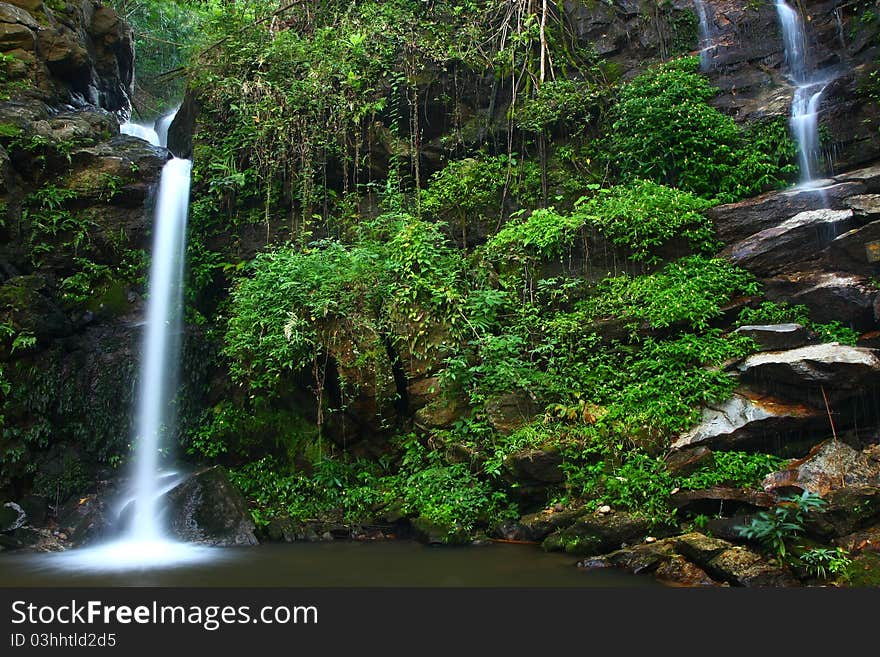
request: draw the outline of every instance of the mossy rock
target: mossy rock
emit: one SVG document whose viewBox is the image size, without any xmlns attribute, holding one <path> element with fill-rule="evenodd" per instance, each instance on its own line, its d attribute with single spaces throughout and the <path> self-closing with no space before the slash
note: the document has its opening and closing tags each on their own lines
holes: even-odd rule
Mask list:
<svg viewBox="0 0 880 657">
<path fill-rule="evenodd" d="M 548 536 L 542 544 L 544 549 L 550 551 L 564 551 L 568 553 L 586 556 L 606 553 L 620 548 L 624 545 L 639 541 L 648 535 L 667 534 L 668 529 L 653 527 L 649 519 L 626 513 L 613 513 L 602 515 L 590 513 L 582 516 L 569 526 L 559 530 Z"/>
<path fill-rule="evenodd" d="M 470 542 L 470 535 L 461 529 L 458 525 L 442 523 L 421 516 L 415 518 L 410 521 L 411 527 L 417 539 L 423 542 L 431 544 L 443 544 L 447 545 L 458 544 L 464 544 Z"/>
<path fill-rule="evenodd" d="M 854 558 L 844 574 L 843 580 L 851 587 L 867 587 L 876 588 L 880 587 L 880 553 L 871 551 L 866 551 Z"/>
</svg>

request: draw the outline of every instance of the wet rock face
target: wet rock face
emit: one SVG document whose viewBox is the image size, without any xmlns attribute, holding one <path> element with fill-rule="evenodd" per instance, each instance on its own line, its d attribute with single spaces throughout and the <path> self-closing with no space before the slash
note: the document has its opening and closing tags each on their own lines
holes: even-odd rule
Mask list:
<svg viewBox="0 0 880 657">
<path fill-rule="evenodd" d="M 880 384 L 880 358 L 875 350 L 832 343 L 827 343 L 789 350 L 762 353 L 750 356 L 737 365 L 743 381 L 752 385 L 779 389 L 787 387 L 796 388 L 813 388 L 824 385 L 837 396 L 847 391 L 858 392 Z"/>
<path fill-rule="evenodd" d="M 760 351 L 771 351 L 797 348 L 806 344 L 808 339 L 806 330 L 802 325 L 794 323 L 743 326 L 736 329 L 734 333 L 749 337 L 757 343 Z"/>
<path fill-rule="evenodd" d="M 678 451 L 699 446 L 714 449 L 777 452 L 781 446 L 791 440 L 801 441 L 804 434 L 815 434 L 817 422 L 822 422 L 822 414 L 817 410 L 805 405 L 759 395 L 749 391 L 743 390 L 721 404 L 710 406 L 704 409 L 700 423 L 674 441 L 671 446 L 671 450 Z"/>
<path fill-rule="evenodd" d="M 865 486 L 880 486 L 880 461 L 876 447 L 859 452 L 842 441 L 830 440 L 817 445 L 806 457 L 793 462 L 784 470 L 772 473 L 766 477 L 762 484 L 765 490 L 782 492 L 805 490 L 823 496 L 841 488 Z"/>
<path fill-rule="evenodd" d="M 90 104 L 115 112 L 128 113 L 133 86 L 134 44 L 131 30 L 110 7 L 100 6 L 92 1 L 53 3 L 50 7 L 41 2 L 19 1 L 0 3 L 0 51 L 15 57 L 14 78 L 27 80 L 31 86 L 31 93 L 50 103 L 64 102 L 80 106 Z"/>
<path fill-rule="evenodd" d="M 734 263 L 760 276 L 769 276 L 791 270 L 795 266 L 803 267 L 819 257 L 821 250 L 831 243 L 835 237 L 853 228 L 853 210 L 830 210 L 824 209 L 802 212 L 776 226 L 762 230 L 739 242 L 731 245 L 722 251 L 722 255 Z"/>
<path fill-rule="evenodd" d="M 182 541 L 221 546 L 246 545 L 257 545 L 257 540 L 254 534 L 255 526 L 243 498 L 236 488 L 231 484 L 224 468 L 217 466 L 189 476 L 166 495 L 169 523 L 172 534 Z"/>
</svg>

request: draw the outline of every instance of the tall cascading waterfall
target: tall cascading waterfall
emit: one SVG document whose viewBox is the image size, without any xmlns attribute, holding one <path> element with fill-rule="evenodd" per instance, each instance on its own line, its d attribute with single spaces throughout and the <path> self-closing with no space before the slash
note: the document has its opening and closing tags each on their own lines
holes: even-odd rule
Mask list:
<svg viewBox="0 0 880 657">
<path fill-rule="evenodd" d="M 189 198 L 191 161 L 174 158 L 167 162 L 162 171 L 155 214 L 152 260 L 149 278 L 149 292 L 140 373 L 138 404 L 136 418 L 136 446 L 134 481 L 134 513 L 129 533 L 132 540 L 151 541 L 162 537 L 157 504 L 160 493 L 159 452 L 163 430 L 174 426 L 172 405 L 174 374 L 179 362 L 179 335 L 182 329 L 182 278 L 185 253 L 185 237 Z"/>
<path fill-rule="evenodd" d="M 133 486 L 125 507 L 131 511 L 129 524 L 120 539 L 114 542 L 65 553 L 67 562 L 77 568 L 94 569 L 135 568 L 176 565 L 203 559 L 207 549 L 175 541 L 166 536 L 161 519 L 160 499 L 164 492 L 159 460 L 163 434 L 176 425 L 173 401 L 176 390 L 182 322 L 184 266 L 191 169 L 191 161 L 174 157 L 162 169 L 155 209 L 151 261 L 148 284 L 148 296 L 138 382 L 138 392 L 135 416 L 135 452 L 132 471 Z M 120 126 L 121 132 L 164 147 L 172 116 L 159 119 L 167 122 L 161 135 L 152 127 L 129 123 Z"/>
<path fill-rule="evenodd" d="M 795 87 L 790 122 L 794 138 L 797 144 L 800 170 L 800 185 L 808 188 L 814 184 L 813 166 L 819 150 L 818 129 L 818 114 L 822 95 L 830 81 L 827 77 L 818 77 L 812 70 L 809 62 L 806 35 L 800 15 L 783 0 L 776 0 L 776 8 L 782 32 L 786 61 L 790 78 Z"/>
<path fill-rule="evenodd" d="M 706 72 L 711 69 L 711 56 L 716 46 L 715 42 L 716 36 L 713 23 L 709 15 L 709 11 L 704 0 L 694 0 L 695 7 L 698 19 L 700 59 L 701 71 Z"/>
</svg>

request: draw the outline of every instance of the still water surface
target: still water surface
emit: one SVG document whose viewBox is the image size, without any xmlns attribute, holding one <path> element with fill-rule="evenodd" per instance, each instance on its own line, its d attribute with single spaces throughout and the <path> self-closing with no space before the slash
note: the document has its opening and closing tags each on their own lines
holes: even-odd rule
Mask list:
<svg viewBox="0 0 880 657">
<path fill-rule="evenodd" d="M 576 568 L 574 556 L 546 552 L 535 546 L 497 544 L 475 547 L 431 547 L 408 541 L 364 542 L 270 544 L 246 548 L 215 548 L 209 559 L 176 567 L 102 572 L 76 569 L 59 554 L 0 554 L 0 586 L 187 586 L 420 587 L 630 587 L 659 586 L 652 578 L 610 570 L 589 571 Z"/>
</svg>

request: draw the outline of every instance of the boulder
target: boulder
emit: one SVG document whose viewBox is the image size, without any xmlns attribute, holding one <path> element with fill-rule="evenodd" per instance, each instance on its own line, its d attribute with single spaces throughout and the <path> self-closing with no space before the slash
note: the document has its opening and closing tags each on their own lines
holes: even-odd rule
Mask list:
<svg viewBox="0 0 880 657">
<path fill-rule="evenodd" d="M 585 555 L 596 555 L 619 549 L 624 543 L 629 544 L 641 540 L 649 534 L 655 535 L 665 529 L 653 527 L 649 519 L 625 513 L 620 512 L 607 514 L 587 514 L 580 517 L 572 524 L 549 535 L 541 544 L 544 549 L 550 551 L 563 551 L 574 554 Z"/>
<path fill-rule="evenodd" d="M 786 469 L 769 474 L 761 484 L 766 491 L 784 492 L 799 492 L 805 490 L 824 497 L 833 490 L 850 486 L 880 486 L 880 463 L 873 458 L 873 450 L 857 451 L 842 441 L 836 440 L 828 440 L 814 447 L 806 457 L 792 462 Z"/>
<path fill-rule="evenodd" d="M 853 213 L 852 209 L 838 210 L 822 209 L 802 212 L 776 226 L 767 228 L 725 248 L 721 254 L 735 264 L 746 269 L 759 276 L 769 276 L 794 270 L 816 260 L 820 252 L 836 237 L 854 227 Z"/>
<path fill-rule="evenodd" d="M 817 410 L 802 404 L 786 402 L 769 396 L 762 396 L 747 390 L 741 390 L 725 402 L 705 408 L 699 424 L 676 439 L 670 447 L 675 451 L 701 446 L 712 449 L 773 452 L 785 452 L 789 443 L 796 443 L 818 432 L 817 426 L 824 428 L 822 414 Z"/>
<path fill-rule="evenodd" d="M 44 4 L 43 0 L 8 0 L 9 4 L 22 8 L 32 13 L 37 11 L 41 9 Z"/>
<path fill-rule="evenodd" d="M 725 486 L 716 486 L 711 488 L 696 490 L 680 490 L 671 496 L 670 502 L 676 509 L 693 514 L 717 514 L 722 508 L 726 514 L 744 509 L 751 510 L 759 508 L 768 508 L 774 505 L 774 497 L 766 492 Z"/>
<path fill-rule="evenodd" d="M 0 22 L 0 51 L 6 52 L 17 49 L 26 51 L 30 51 L 34 50 L 36 37 L 33 31 L 23 24 Z"/>
<path fill-rule="evenodd" d="M 782 324 L 742 326 L 736 329 L 734 333 L 748 337 L 755 341 L 761 351 L 772 351 L 796 348 L 805 345 L 808 339 L 807 332 L 803 325 L 795 323 L 786 323 Z"/>
<path fill-rule="evenodd" d="M 523 515 L 518 521 L 510 523 L 504 523 L 494 528 L 493 533 L 496 537 L 508 540 L 536 542 L 541 541 L 553 532 L 570 525 L 583 514 L 582 510 L 555 511 L 551 510 L 543 510 L 535 513 Z"/>
<path fill-rule="evenodd" d="M 834 539 L 833 543 L 838 546 L 843 548 L 850 553 L 858 553 L 864 551 L 880 553 L 880 525 L 875 525 L 841 537 Z"/>
<path fill-rule="evenodd" d="M 113 498 L 113 494 L 105 491 L 100 494 L 90 493 L 81 497 L 75 496 L 66 502 L 58 513 L 58 527 L 67 537 L 73 546 L 81 546 L 96 542 L 106 537 L 114 526 L 117 518 L 108 504 L 107 500 Z"/>
<path fill-rule="evenodd" d="M 811 317 L 814 321 L 822 323 L 837 321 L 861 331 L 870 331 L 877 327 L 877 312 L 875 307 L 878 297 L 878 286 L 867 277 L 837 272 L 800 271 L 781 275 L 763 280 L 765 293 L 768 299 L 778 302 L 785 302 L 797 305 L 802 304 L 809 308 Z"/>
<path fill-rule="evenodd" d="M 874 221 L 865 225 L 846 232 L 833 240 L 829 246 L 825 257 L 829 267 L 866 276 L 873 276 L 877 273 L 880 266 L 880 221 Z"/>
<path fill-rule="evenodd" d="M 669 453 L 665 458 L 665 464 L 670 473 L 678 477 L 686 477 L 694 472 L 703 466 L 711 466 L 714 462 L 714 457 L 711 450 L 703 445 L 698 446 L 690 449 L 683 449 Z"/>
<path fill-rule="evenodd" d="M 451 525 L 435 521 L 429 518 L 419 516 L 410 521 L 411 528 L 417 540 L 428 544 L 443 545 L 465 544 L 469 542 L 470 538 L 469 534 L 457 525 Z"/>
<path fill-rule="evenodd" d="M 747 357 L 737 365 L 742 381 L 770 391 L 787 391 L 801 399 L 805 398 L 805 390 L 813 392 L 823 385 L 830 399 L 856 395 L 880 384 L 880 359 L 875 350 L 849 346 L 836 343 L 825 343 L 791 350 L 761 353 Z"/>
<path fill-rule="evenodd" d="M 673 558 L 676 554 L 674 539 L 665 539 L 649 543 L 645 542 L 621 548 L 604 555 L 583 559 L 577 563 L 577 567 L 590 569 L 612 567 L 623 569 L 635 574 L 650 573 L 654 571 L 662 564 Z"/>
<path fill-rule="evenodd" d="M 458 396 L 445 394 L 440 397 L 428 402 L 414 413 L 414 424 L 423 430 L 447 428 L 469 413 L 469 406 L 466 400 Z"/>
<path fill-rule="evenodd" d="M 712 219 L 720 239 L 726 243 L 739 242 L 759 232 L 780 225 L 785 218 L 793 217 L 803 212 L 820 210 L 825 207 L 835 210 L 845 209 L 847 198 L 865 191 L 864 183 L 856 180 L 833 184 L 824 190 L 827 202 L 827 207 L 820 195 L 811 190 L 795 189 L 771 192 L 735 203 L 717 206 L 707 211 L 707 215 Z"/>
<path fill-rule="evenodd" d="M 748 548 L 736 545 L 724 540 L 710 537 L 696 532 L 676 537 L 675 543 L 679 552 L 706 572 L 714 580 L 724 581 L 736 586 L 756 587 L 773 586 L 795 586 L 799 583 L 790 573 L 768 563 L 763 555 Z"/>
<path fill-rule="evenodd" d="M 245 502 L 238 490 L 231 483 L 223 466 L 216 466 L 189 476 L 165 495 L 167 505 L 170 530 L 178 539 L 188 542 L 222 546 L 243 545 L 257 545 L 257 540 L 254 534 L 255 525 Z"/>
<path fill-rule="evenodd" d="M 845 536 L 853 533 L 860 529 L 880 524 L 880 486 L 872 485 L 870 486 L 849 486 L 832 490 L 823 498 L 827 504 L 821 509 L 809 512 L 806 516 L 804 526 L 809 533 L 825 539 Z"/>
<path fill-rule="evenodd" d="M 659 581 L 670 586 L 687 587 L 716 587 L 721 585 L 713 579 L 701 568 L 680 556 L 675 556 L 660 563 L 654 573 L 655 578 Z"/>
<path fill-rule="evenodd" d="M 869 166 L 845 172 L 836 176 L 836 179 L 842 183 L 853 183 L 859 185 L 862 191 L 847 195 L 853 197 L 862 194 L 880 194 L 880 164 L 874 164 Z"/>
<path fill-rule="evenodd" d="M 557 448 L 545 449 L 528 449 L 515 452 L 504 458 L 503 465 L 504 469 L 513 480 L 524 483 L 555 484 L 564 482 L 565 476 L 560 467 L 564 459 Z"/>
<path fill-rule="evenodd" d="M 873 221 L 880 218 L 880 194 L 863 194 L 851 196 L 844 201 L 845 206 L 853 210 L 854 217 L 861 221 Z"/>
<path fill-rule="evenodd" d="M 751 549 L 741 546 L 734 546 L 719 553 L 704 565 L 698 563 L 710 576 L 737 586 L 752 587 L 791 587 L 800 585 L 798 580 L 789 572 L 769 563 L 763 555 Z"/>
<path fill-rule="evenodd" d="M 485 408 L 487 418 L 491 426 L 502 434 L 509 434 L 526 424 L 542 411 L 530 395 L 525 390 L 501 395 L 487 401 Z"/>
</svg>

